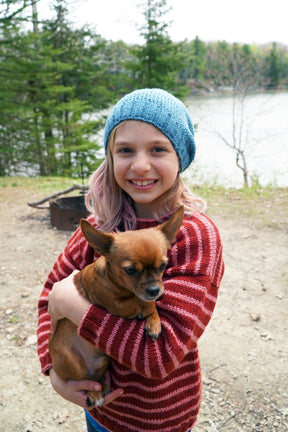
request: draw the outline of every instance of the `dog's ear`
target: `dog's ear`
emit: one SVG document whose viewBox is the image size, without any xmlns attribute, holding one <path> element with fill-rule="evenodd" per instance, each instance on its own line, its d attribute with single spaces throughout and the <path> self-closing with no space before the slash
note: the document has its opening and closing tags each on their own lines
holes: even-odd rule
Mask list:
<svg viewBox="0 0 288 432">
<path fill-rule="evenodd" d="M 184 206 L 180 206 L 170 218 L 165 222 L 159 226 L 158 227 L 159 230 L 161 230 L 165 237 L 167 242 L 168 248 L 170 248 L 172 244 L 172 242 L 180 227 L 183 221 L 184 213 Z"/>
<path fill-rule="evenodd" d="M 106 255 L 110 250 L 114 240 L 113 234 L 103 232 L 94 228 L 86 219 L 81 219 L 80 223 L 81 229 L 85 238 L 88 242 L 98 254 L 102 255 Z"/>
</svg>

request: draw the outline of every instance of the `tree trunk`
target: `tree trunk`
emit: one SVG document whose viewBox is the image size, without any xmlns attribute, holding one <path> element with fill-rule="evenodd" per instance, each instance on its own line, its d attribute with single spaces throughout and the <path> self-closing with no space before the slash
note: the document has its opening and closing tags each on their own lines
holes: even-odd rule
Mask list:
<svg viewBox="0 0 288 432">
<path fill-rule="evenodd" d="M 248 168 L 247 166 L 245 154 L 243 150 L 242 151 L 238 150 L 237 153 L 236 161 L 236 165 L 242 170 L 243 176 L 243 182 L 244 187 L 249 187 L 248 178 Z"/>
</svg>

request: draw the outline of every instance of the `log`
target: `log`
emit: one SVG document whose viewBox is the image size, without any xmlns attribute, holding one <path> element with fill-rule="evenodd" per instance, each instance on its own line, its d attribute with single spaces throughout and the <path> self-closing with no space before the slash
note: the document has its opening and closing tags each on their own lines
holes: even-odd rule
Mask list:
<svg viewBox="0 0 288 432">
<path fill-rule="evenodd" d="M 54 199 L 62 195 L 68 194 L 69 193 L 75 190 L 80 190 L 85 193 L 87 192 L 89 187 L 87 186 L 76 184 L 75 184 L 69 188 L 66 189 L 53 194 L 36 202 L 28 202 L 27 204 L 31 207 L 39 209 L 47 209 L 50 207 L 46 206 L 42 206 L 40 205 L 52 199 Z"/>
</svg>

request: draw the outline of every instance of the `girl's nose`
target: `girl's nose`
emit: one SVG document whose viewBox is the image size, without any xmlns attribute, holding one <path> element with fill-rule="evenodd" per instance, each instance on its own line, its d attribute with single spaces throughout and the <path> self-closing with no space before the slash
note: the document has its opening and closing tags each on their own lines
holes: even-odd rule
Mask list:
<svg viewBox="0 0 288 432">
<path fill-rule="evenodd" d="M 131 168 L 134 172 L 140 174 L 146 172 L 150 170 L 150 161 L 148 156 L 142 153 L 140 153 L 134 156 Z"/>
</svg>

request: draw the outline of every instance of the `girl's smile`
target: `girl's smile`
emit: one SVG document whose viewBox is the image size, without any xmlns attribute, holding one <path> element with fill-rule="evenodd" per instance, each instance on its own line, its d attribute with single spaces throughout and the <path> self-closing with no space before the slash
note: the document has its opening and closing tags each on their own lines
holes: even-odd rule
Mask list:
<svg viewBox="0 0 288 432">
<path fill-rule="evenodd" d="M 115 179 L 118 184 L 133 200 L 135 204 L 136 213 L 138 217 L 152 217 L 153 213 L 153 206 L 157 205 L 156 200 L 164 194 L 175 182 L 179 169 L 179 164 L 177 155 L 169 139 L 159 130 L 151 124 L 135 120 L 128 120 L 120 125 L 116 130 L 113 151 L 114 173 Z"/>
<path fill-rule="evenodd" d="M 153 185 L 158 180 L 151 180 L 147 179 L 143 181 L 144 180 L 131 179 L 130 181 L 135 187 L 144 188 L 149 188 L 149 186 Z"/>
</svg>

